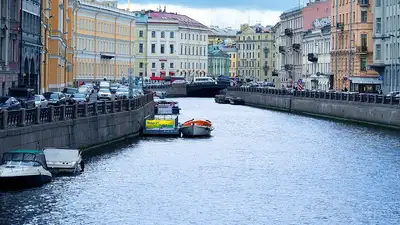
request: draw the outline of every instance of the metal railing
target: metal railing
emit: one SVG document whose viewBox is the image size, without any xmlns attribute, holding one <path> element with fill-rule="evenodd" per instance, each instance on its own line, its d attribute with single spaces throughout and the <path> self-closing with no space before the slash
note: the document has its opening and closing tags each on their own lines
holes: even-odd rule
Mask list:
<svg viewBox="0 0 400 225">
<path fill-rule="evenodd" d="M 96 116 L 100 114 L 107 114 L 126 111 L 136 110 L 153 101 L 153 93 L 148 93 L 143 96 L 131 99 L 96 102 L 80 104 L 55 106 L 43 107 L 42 108 L 38 107 L 31 109 L 9 110 L 11 111 L 4 110 L 0 111 L 0 129 L 6 129 L 46 123 L 50 123 L 58 121 L 69 120 L 83 117 Z"/>
<path fill-rule="evenodd" d="M 230 87 L 229 86 L 228 91 L 242 92 L 249 93 L 258 93 L 268 95 L 281 95 L 292 96 L 297 98 L 301 98 L 324 99 L 329 100 L 344 101 L 361 102 L 373 104 L 398 105 L 400 108 L 400 99 L 399 97 L 380 95 L 376 94 L 360 93 L 336 92 L 314 91 L 296 91 L 289 89 L 258 88 Z"/>
</svg>

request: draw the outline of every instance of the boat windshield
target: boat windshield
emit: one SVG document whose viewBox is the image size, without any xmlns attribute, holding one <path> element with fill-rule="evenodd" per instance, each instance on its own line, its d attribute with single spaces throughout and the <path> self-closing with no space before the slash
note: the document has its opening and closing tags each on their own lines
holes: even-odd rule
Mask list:
<svg viewBox="0 0 400 225">
<path fill-rule="evenodd" d="M 21 166 L 32 167 L 32 166 L 36 167 L 41 166 L 41 164 L 37 162 L 29 161 L 6 161 L 4 164 L 7 166 Z"/>
<path fill-rule="evenodd" d="M 33 165 L 36 163 L 43 166 L 46 170 L 47 166 L 45 157 L 43 153 L 37 154 L 39 153 L 29 153 L 21 151 L 22 152 L 14 152 L 10 151 L 12 152 L 7 152 L 3 154 L 3 160 L 2 158 L 3 164 L 5 164 L 11 162 L 22 163 L 20 162 L 27 163 L 32 163 Z"/>
</svg>

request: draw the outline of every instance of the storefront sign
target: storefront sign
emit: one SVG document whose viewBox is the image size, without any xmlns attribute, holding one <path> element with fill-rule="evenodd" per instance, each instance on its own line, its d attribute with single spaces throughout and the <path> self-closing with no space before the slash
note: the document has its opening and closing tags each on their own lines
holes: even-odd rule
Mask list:
<svg viewBox="0 0 400 225">
<path fill-rule="evenodd" d="M 146 120 L 146 124 L 145 125 L 146 129 L 174 129 L 175 127 L 175 120 Z"/>
</svg>

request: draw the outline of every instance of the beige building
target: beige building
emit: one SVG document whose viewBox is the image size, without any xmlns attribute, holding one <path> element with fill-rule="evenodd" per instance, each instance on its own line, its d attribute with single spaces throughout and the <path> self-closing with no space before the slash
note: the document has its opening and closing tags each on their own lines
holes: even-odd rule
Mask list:
<svg viewBox="0 0 400 225">
<path fill-rule="evenodd" d="M 380 83 L 377 72 L 367 66 L 373 63 L 373 22 L 372 6 L 373 0 L 370 5 L 367 1 L 340 1 L 332 0 L 332 6 L 331 51 L 331 70 L 334 75 L 334 89 L 341 90 L 348 90 L 358 92 L 372 92 L 380 88 Z"/>
<path fill-rule="evenodd" d="M 245 81 L 249 81 L 260 82 L 258 81 L 276 82 L 276 78 L 272 76 L 273 64 L 273 51 L 272 53 L 273 45 L 273 35 L 271 29 L 260 25 L 251 26 L 247 24 L 242 24 L 240 30 L 237 34 L 236 42 L 237 54 L 237 74 L 239 78 Z"/>
</svg>

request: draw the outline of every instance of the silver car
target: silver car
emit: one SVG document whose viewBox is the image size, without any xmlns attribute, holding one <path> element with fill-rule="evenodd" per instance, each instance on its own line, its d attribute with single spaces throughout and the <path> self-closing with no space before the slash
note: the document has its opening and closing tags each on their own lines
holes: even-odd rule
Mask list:
<svg viewBox="0 0 400 225">
<path fill-rule="evenodd" d="M 109 91 L 111 90 L 106 88 L 102 88 L 98 91 L 97 96 L 97 100 L 112 100 L 112 97 L 113 99 L 111 92 Z"/>
<path fill-rule="evenodd" d="M 48 102 L 46 98 L 42 95 L 35 95 L 35 106 L 38 107 L 46 107 L 48 106 Z"/>
<path fill-rule="evenodd" d="M 124 99 L 129 97 L 129 90 L 126 88 L 118 88 L 115 94 L 117 98 Z"/>
</svg>

